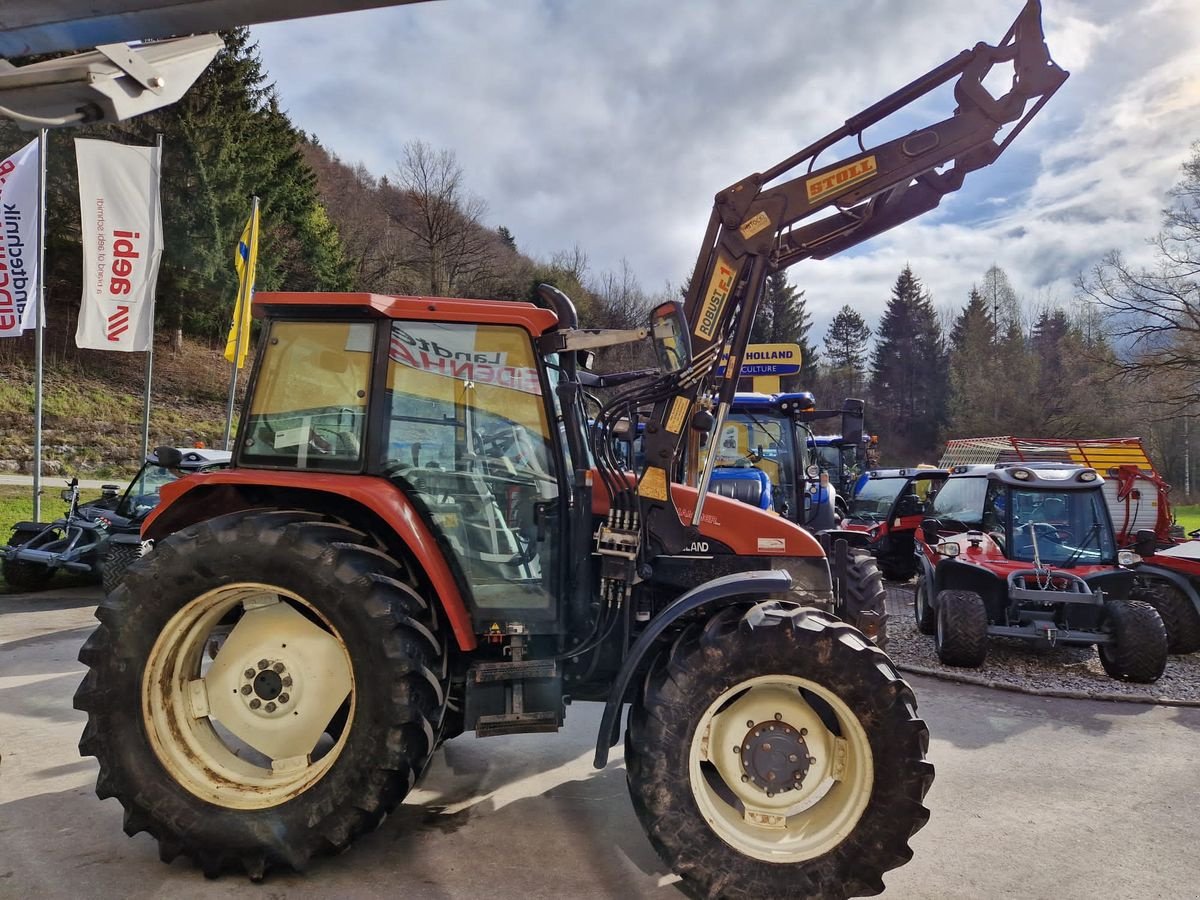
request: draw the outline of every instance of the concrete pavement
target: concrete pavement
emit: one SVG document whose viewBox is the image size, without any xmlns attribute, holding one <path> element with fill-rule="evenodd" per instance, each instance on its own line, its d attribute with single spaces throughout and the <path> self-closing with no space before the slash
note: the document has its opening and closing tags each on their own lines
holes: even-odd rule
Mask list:
<svg viewBox="0 0 1200 900">
<path fill-rule="evenodd" d="M 597 704 L 574 705 L 562 734 L 486 739 L 460 736 L 439 752 L 419 790 L 381 828 L 338 857 L 317 861 L 306 876 L 272 875 L 263 886 L 230 876 L 208 882 L 183 859 L 164 866 L 148 836 L 124 837 L 118 801 L 94 796 L 95 760 L 76 755 L 84 717 L 70 706 L 80 676 L 77 649 L 93 628 L 94 591 L 76 591 L 0 599 L 0 898 L 192 898 L 367 897 L 460 898 L 670 898 L 682 896 L 643 835 L 627 796 L 622 765 L 595 772 L 589 763 L 600 712 Z M 1035 698 L 914 678 L 920 705 L 933 736 L 929 755 L 939 770 L 929 798 L 932 822 L 913 839 L 914 861 L 886 877 L 888 896 L 907 898 L 1049 898 L 1069 900 L 1200 897 L 1200 868 L 1195 849 L 1200 751 L 1200 710 Z"/>
</svg>

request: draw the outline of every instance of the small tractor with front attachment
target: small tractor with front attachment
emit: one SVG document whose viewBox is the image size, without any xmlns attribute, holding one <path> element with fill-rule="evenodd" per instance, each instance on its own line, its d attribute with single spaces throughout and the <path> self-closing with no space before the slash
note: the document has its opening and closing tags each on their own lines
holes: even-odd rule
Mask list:
<svg viewBox="0 0 1200 900">
<path fill-rule="evenodd" d="M 866 549 L 877 559 L 881 571 L 886 580 L 909 581 L 918 571 L 915 549 L 916 534 L 929 511 L 933 497 L 950 474 L 943 468 L 908 468 L 871 470 L 849 503 L 846 516 L 840 524 L 836 536 L 847 540 L 851 546 Z"/>
<path fill-rule="evenodd" d="M 939 660 L 948 666 L 979 667 L 986 661 L 989 637 L 1019 638 L 1049 645 L 1096 645 L 1105 672 L 1118 679 L 1149 684 L 1162 676 L 1167 660 L 1167 637 L 1150 589 L 1135 582 L 1133 551 L 1118 549 L 1099 474 L 1092 468 L 1048 463 L 956 466 L 934 498 L 929 517 L 923 521 L 916 544 L 920 571 L 914 595 L 914 613 L 919 630 L 934 635 Z"/>
<path fill-rule="evenodd" d="M 1039 5 L 1031 0 L 998 47 L 979 43 L 773 168 L 719 192 L 684 302 L 657 306 L 645 328 L 617 332 L 580 329 L 570 300 L 550 286 L 539 289 L 541 304 L 359 294 L 256 294 L 254 310 L 264 323 L 230 467 L 169 484 L 141 534 L 153 547 L 96 610 L 100 625 L 79 653 L 88 670 L 74 700 L 88 718 L 79 749 L 99 759 L 97 794 L 121 801 L 127 833 L 150 832 L 164 861 L 186 854 L 209 875 L 240 869 L 259 880 L 273 867 L 304 869 L 315 856 L 342 851 L 402 802 L 441 744 L 468 730 L 480 737 L 559 729 L 568 699 L 604 703 L 594 765 L 606 766 L 628 705 L 623 754 L 634 808 L 654 848 L 692 894 L 707 897 L 856 896 L 882 892 L 884 873 L 910 860 L 909 838 L 928 820 L 923 800 L 933 776 L 913 693 L 881 648 L 835 614 L 830 562 L 813 535 L 775 513 L 709 493 L 715 454 L 684 484 L 677 480 L 682 453 L 722 430 L 767 274 L 804 259 L 828 257 L 934 208 L 973 171 L 990 164 L 1066 78 L 1044 47 Z M 582 373 L 593 350 L 649 337 L 659 372 L 616 391 L 588 426 Z M 954 80 L 955 110 L 948 118 L 865 150 L 861 132 Z M 613 450 L 613 429 L 646 405 L 645 464 L 635 476 Z M 993 65 L 1013 64 L 1010 92 L 996 99 L 982 83 Z M 821 152 L 858 136 L 850 156 L 818 166 Z"/>
<path fill-rule="evenodd" d="M 115 585 L 128 562 L 140 555 L 142 545 L 139 535 L 141 523 L 159 501 L 159 487 L 183 475 L 229 464 L 229 452 L 198 449 L 159 448 L 178 456 L 177 466 L 168 468 L 160 463 L 155 453 L 151 454 L 123 492 L 114 484 L 103 485 L 101 498 L 81 504 L 78 479 L 73 478 L 60 495 L 69 504 L 66 515 L 49 523 L 23 521 L 15 524 L 7 547 L 0 549 L 3 575 L 7 583 L 16 588 L 30 591 L 44 589 L 56 572 L 61 571 L 98 578 L 108 592 Z"/>
</svg>

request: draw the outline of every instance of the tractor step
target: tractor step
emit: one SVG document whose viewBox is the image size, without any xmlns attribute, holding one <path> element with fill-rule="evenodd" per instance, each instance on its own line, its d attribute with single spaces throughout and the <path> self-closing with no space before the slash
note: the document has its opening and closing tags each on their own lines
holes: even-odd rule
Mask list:
<svg viewBox="0 0 1200 900">
<path fill-rule="evenodd" d="M 545 733 L 559 731 L 559 714 L 550 710 L 543 712 L 511 713 L 479 716 L 475 726 L 476 737 L 482 737 L 522 733 Z"/>
<path fill-rule="evenodd" d="M 495 682 L 537 678 L 554 678 L 558 676 L 558 668 L 556 660 L 520 660 L 522 661 L 480 662 L 471 666 L 469 671 L 474 682 L 478 684 Z"/>
</svg>

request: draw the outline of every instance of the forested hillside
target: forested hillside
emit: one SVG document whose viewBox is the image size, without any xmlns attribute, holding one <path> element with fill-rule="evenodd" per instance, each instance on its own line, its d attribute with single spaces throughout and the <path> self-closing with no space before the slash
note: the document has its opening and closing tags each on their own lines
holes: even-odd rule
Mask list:
<svg viewBox="0 0 1200 900">
<path fill-rule="evenodd" d="M 594 272 L 585 247 L 565 246 L 545 259 L 527 253 L 503 214 L 474 193 L 453 149 L 434 147 L 416 137 L 398 148 L 392 170 L 378 174 L 327 152 L 318 135 L 303 134 L 291 123 L 245 29 L 228 34 L 226 49 L 180 103 L 121 125 L 50 133 L 47 268 L 49 381 L 99 398 L 107 385 L 118 407 L 136 411 L 142 357 L 75 350 L 73 339 L 81 289 L 79 212 L 73 137 L 93 137 L 150 145 L 161 132 L 164 145 L 162 193 L 165 245 L 156 301 L 161 378 L 156 396 L 156 429 L 207 435 L 220 417 L 228 369 L 220 357 L 236 287 L 231 255 L 255 194 L 261 200 L 262 230 L 257 289 L 340 290 L 530 300 L 538 283 L 555 283 L 576 301 L 584 325 L 619 328 L 637 324 L 660 295 L 645 291 L 628 264 L 613 272 Z M 1200 302 L 1192 273 L 1200 259 L 1200 150 L 1199 144 L 1167 204 L 1154 272 L 1131 270 L 1118 254 L 1098 259 L 1094 270 L 1079 276 L 1077 297 L 1055 302 L 1020 297 L 1002 269 L 981 260 L 979 279 L 967 297 L 939 296 L 937 272 L 899 271 L 880 319 L 846 306 L 815 328 L 813 310 L 837 308 L 838 297 L 809 298 L 803 289 L 803 269 L 772 275 L 754 327 L 754 341 L 798 342 L 804 350 L 804 369 L 783 387 L 813 390 L 823 406 L 854 395 L 868 400 L 868 428 L 879 434 L 885 463 L 934 462 L 946 437 L 1009 433 L 1041 437 L 1144 436 L 1170 479 L 1182 488 L 1200 333 Z M 0 468 L 8 467 L 26 438 L 32 337 L 0 341 L 0 364 L 7 384 L 0 392 Z M 84 464 L 83 449 L 66 450 L 72 429 L 87 431 L 66 414 L 61 440 L 47 441 L 49 456 Z M 0 119 L 0 153 L 7 155 L 31 137 Z M 65 404 L 92 424 L 105 415 L 82 400 Z M 109 429 L 113 442 L 136 446 L 137 429 Z M 609 369 L 633 365 L 629 354 L 613 353 L 603 363 Z M 181 408 L 196 420 L 190 429 L 175 414 Z"/>
</svg>

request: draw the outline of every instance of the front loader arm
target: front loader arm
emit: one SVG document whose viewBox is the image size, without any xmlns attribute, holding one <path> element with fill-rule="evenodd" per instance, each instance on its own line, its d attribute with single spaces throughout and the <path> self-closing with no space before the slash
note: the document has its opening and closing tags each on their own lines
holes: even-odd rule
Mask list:
<svg viewBox="0 0 1200 900">
<path fill-rule="evenodd" d="M 699 496 L 689 524 L 682 521 L 668 489 L 689 429 L 719 433 L 736 388 L 741 363 L 767 275 L 809 257 L 827 258 L 936 207 L 943 196 L 960 188 L 968 172 L 990 165 L 1069 76 L 1052 61 L 1044 41 L 1039 0 L 1030 0 L 996 47 L 981 42 L 850 119 L 842 127 L 764 172 L 753 174 L 718 193 L 683 305 L 693 350 L 691 365 L 676 376 L 670 392 L 659 389 L 645 431 L 646 466 L 636 484 L 636 504 L 629 498 L 622 504 L 640 517 L 642 560 L 677 551 L 695 538 L 713 464 L 713 454 L 699 477 Z M 862 132 L 953 79 L 957 107 L 949 118 L 867 150 Z M 1010 91 L 997 99 L 982 84 L 994 65 L 1011 62 L 1015 71 Z M 847 137 L 857 137 L 861 152 L 816 169 L 820 153 Z M 723 377 L 715 375 L 722 350 L 729 356 Z M 824 210 L 833 210 L 821 219 L 799 224 Z M 777 180 L 798 169 L 804 173 L 776 184 Z M 1013 126 L 999 144 L 997 134 L 1006 125 Z"/>
</svg>

